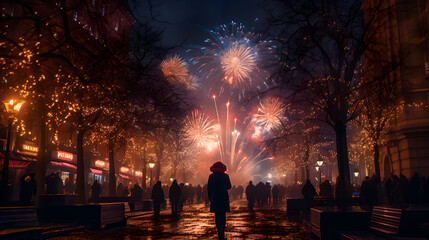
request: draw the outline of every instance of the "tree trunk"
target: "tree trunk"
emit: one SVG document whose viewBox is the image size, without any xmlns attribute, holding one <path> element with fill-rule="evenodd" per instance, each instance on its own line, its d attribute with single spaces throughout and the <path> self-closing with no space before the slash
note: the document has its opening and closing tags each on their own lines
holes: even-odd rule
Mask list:
<svg viewBox="0 0 429 240">
<path fill-rule="evenodd" d="M 340 121 L 336 121 L 334 128 L 336 136 L 337 159 L 338 164 L 339 176 L 344 180 L 350 181 L 349 159 L 348 158 L 347 137 L 346 127 L 347 125 Z"/>
<path fill-rule="evenodd" d="M 147 186 L 146 186 L 147 170 L 147 166 L 146 149 L 146 143 L 143 150 L 143 161 L 142 178 L 142 186 L 143 190 L 145 190 Z"/>
<path fill-rule="evenodd" d="M 44 117 L 41 118 L 40 129 L 40 136 L 39 149 L 37 157 L 36 171 L 37 191 L 37 195 L 40 196 L 40 194 L 44 194 L 45 192 L 46 169 L 46 154 L 45 156 L 46 148 L 46 125 Z"/>
<path fill-rule="evenodd" d="M 108 149 L 109 167 L 109 196 L 116 196 L 116 179 L 115 172 L 114 153 L 114 143 L 112 138 L 110 138 L 108 144 Z"/>
<path fill-rule="evenodd" d="M 163 156 L 163 148 L 162 144 L 164 143 L 158 143 L 156 149 L 156 156 L 155 177 L 155 183 L 159 181 L 160 177 L 160 172 L 161 168 L 160 163 Z"/>
<path fill-rule="evenodd" d="M 85 166 L 83 148 L 83 140 L 85 132 L 84 130 L 80 129 L 77 134 L 77 143 L 76 147 L 77 153 L 77 172 L 76 187 L 76 191 L 78 203 L 82 204 L 86 203 L 85 179 Z"/>
<path fill-rule="evenodd" d="M 379 145 L 376 143 L 374 143 L 373 146 L 374 156 L 374 160 L 375 174 L 379 177 L 381 176 L 380 173 L 379 155 Z"/>
</svg>

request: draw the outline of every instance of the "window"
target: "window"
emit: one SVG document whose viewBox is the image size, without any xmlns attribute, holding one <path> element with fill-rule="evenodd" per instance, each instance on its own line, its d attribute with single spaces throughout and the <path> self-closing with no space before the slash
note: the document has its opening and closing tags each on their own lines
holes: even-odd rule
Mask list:
<svg viewBox="0 0 429 240">
<path fill-rule="evenodd" d="M 105 16 L 105 6 L 103 3 L 102 10 L 102 16 Z"/>
</svg>

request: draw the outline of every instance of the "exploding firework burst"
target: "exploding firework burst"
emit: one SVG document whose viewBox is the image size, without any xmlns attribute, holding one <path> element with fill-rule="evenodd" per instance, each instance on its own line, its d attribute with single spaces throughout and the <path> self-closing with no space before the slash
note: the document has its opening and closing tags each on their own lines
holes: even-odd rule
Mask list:
<svg viewBox="0 0 429 240">
<path fill-rule="evenodd" d="M 164 60 L 161 63 L 161 70 L 164 76 L 170 83 L 175 84 L 187 84 L 188 78 L 189 80 L 188 71 L 189 73 L 188 67 L 186 63 L 180 56 L 176 55 L 172 56 L 169 56 Z"/>
<path fill-rule="evenodd" d="M 284 110 L 283 103 L 279 98 L 267 98 L 260 103 L 258 109 L 258 111 L 254 116 L 255 123 L 262 126 L 268 131 L 272 129 L 278 128 L 282 123 L 283 116 L 285 112 Z"/>
<path fill-rule="evenodd" d="M 185 82 L 185 86 L 186 86 L 188 90 L 195 91 L 199 87 L 198 78 L 194 75 L 190 74 L 188 77 L 187 81 Z"/>
<path fill-rule="evenodd" d="M 252 91 L 266 89 L 275 84 L 269 77 L 269 66 L 274 58 L 273 50 L 275 47 L 271 41 L 266 40 L 262 40 L 261 35 L 247 31 L 243 25 L 232 22 L 231 24 L 225 25 L 221 25 L 218 31 L 211 31 L 211 38 L 206 40 L 204 46 L 196 50 L 197 52 L 193 54 L 195 64 L 198 69 L 198 74 L 204 77 L 209 84 L 209 89 L 210 93 L 218 95 L 225 94 L 238 96 L 238 100 L 242 99 L 248 91 Z"/>
<path fill-rule="evenodd" d="M 187 140 L 188 140 L 195 144 L 199 147 L 204 147 L 209 150 L 213 149 L 213 145 L 217 142 L 216 138 L 213 134 L 214 128 L 213 122 L 208 115 L 202 113 L 197 110 L 195 110 L 186 118 L 185 123 L 185 130 L 187 134 Z"/>
<path fill-rule="evenodd" d="M 224 72 L 224 79 L 230 83 L 228 84 L 234 85 L 238 85 L 247 79 L 249 79 L 251 74 L 257 66 L 256 65 L 256 56 L 251 48 L 243 44 L 238 44 L 236 43 L 224 54 L 221 56 L 221 60 L 222 68 Z"/>
</svg>

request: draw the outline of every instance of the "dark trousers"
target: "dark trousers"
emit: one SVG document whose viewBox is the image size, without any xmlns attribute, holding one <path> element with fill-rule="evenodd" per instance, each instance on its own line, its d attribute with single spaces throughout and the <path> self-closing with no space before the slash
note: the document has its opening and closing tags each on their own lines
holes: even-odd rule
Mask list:
<svg viewBox="0 0 429 240">
<path fill-rule="evenodd" d="M 253 211 L 254 207 L 254 201 L 253 200 L 249 200 L 248 203 L 248 207 L 250 211 Z"/>
<path fill-rule="evenodd" d="M 178 203 L 171 203 L 171 208 L 172 214 L 176 214 L 178 211 Z"/>
<path fill-rule="evenodd" d="M 154 213 L 155 215 L 159 215 L 160 211 L 160 207 L 161 203 L 155 202 L 153 204 L 154 209 Z"/>
<path fill-rule="evenodd" d="M 215 221 L 218 233 L 219 240 L 220 239 L 224 239 L 225 226 L 226 222 L 226 213 L 224 212 L 215 212 Z"/>
</svg>

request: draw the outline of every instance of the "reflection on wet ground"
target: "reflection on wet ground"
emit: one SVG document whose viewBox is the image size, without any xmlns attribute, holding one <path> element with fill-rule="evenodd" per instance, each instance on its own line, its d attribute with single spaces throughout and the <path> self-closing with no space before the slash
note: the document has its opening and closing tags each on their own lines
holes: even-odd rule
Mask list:
<svg viewBox="0 0 429 240">
<path fill-rule="evenodd" d="M 90 231 L 76 232 L 69 236 L 57 238 L 55 239 L 122 239 L 126 240 L 131 239 L 216 239 L 216 229 L 214 223 L 214 214 L 209 212 L 209 209 L 202 204 L 193 205 L 185 207 L 183 212 L 178 216 L 171 216 L 169 211 L 163 211 L 159 218 L 155 218 L 150 214 L 129 218 L 125 227 L 100 231 Z M 236 201 L 231 204 L 231 212 L 227 214 L 226 239 L 309 239 L 309 232 L 300 224 L 295 221 L 289 221 L 286 215 L 284 204 L 277 206 L 258 209 L 252 214 L 248 212 L 246 207 L 247 203 L 243 201 Z"/>
</svg>

